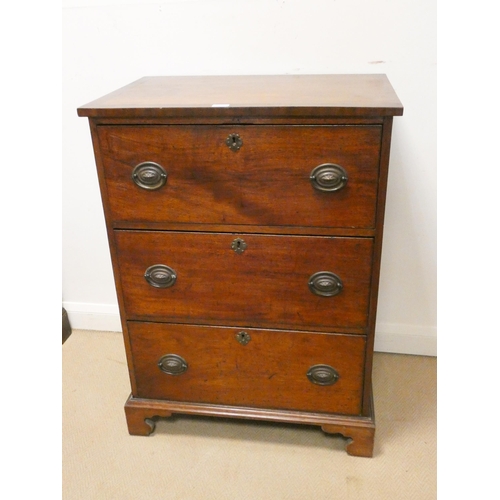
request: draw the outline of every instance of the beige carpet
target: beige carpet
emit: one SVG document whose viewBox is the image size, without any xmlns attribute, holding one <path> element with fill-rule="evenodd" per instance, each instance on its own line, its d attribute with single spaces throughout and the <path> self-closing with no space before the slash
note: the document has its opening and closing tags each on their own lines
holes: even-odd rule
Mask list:
<svg viewBox="0 0 500 500">
<path fill-rule="evenodd" d="M 160 421 L 150 437 L 128 436 L 123 407 L 130 390 L 121 334 L 115 333 L 76 330 L 63 346 L 63 500 L 138 500 L 147 499 L 212 500 L 281 500 L 289 499 L 424 500 L 436 498 L 436 358 L 375 353 L 374 366 L 374 391 L 377 428 L 374 458 L 357 458 L 346 455 L 342 438 L 325 434 L 317 427 L 180 416 Z"/>
</svg>

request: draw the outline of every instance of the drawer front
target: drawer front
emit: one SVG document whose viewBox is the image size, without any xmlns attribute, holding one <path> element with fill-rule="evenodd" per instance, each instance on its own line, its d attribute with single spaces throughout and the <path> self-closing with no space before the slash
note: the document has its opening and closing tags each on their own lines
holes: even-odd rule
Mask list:
<svg viewBox="0 0 500 500">
<path fill-rule="evenodd" d="M 307 237 L 301 236 L 274 236 L 247 234 L 168 232 L 152 231 L 115 231 L 119 265 L 127 318 L 190 323 L 258 326 L 276 328 L 289 327 L 295 329 L 341 328 L 354 333 L 364 333 L 367 319 L 373 241 L 369 238 Z"/>
<path fill-rule="evenodd" d="M 380 126 L 98 126 L 99 143 L 113 221 L 172 223 L 196 223 L 368 228 L 374 227 L 381 134 Z M 238 150 L 238 137 L 230 135 L 237 133 L 242 142 Z"/>
<path fill-rule="evenodd" d="M 361 401 L 365 340 L 362 336 L 213 327 L 128 322 L 137 391 L 135 397 L 229 405 L 246 406 L 347 414 L 359 414 Z M 240 343 L 243 336 L 246 340 Z"/>
</svg>

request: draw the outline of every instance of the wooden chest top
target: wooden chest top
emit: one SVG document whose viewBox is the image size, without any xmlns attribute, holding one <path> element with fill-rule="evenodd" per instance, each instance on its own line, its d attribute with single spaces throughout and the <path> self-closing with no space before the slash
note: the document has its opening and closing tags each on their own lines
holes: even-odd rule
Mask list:
<svg viewBox="0 0 500 500">
<path fill-rule="evenodd" d="M 199 116 L 214 117 L 232 117 L 240 115 L 251 117 L 308 116 L 312 117 L 345 116 L 398 116 L 403 114 L 403 107 L 385 75 L 365 75 L 313 75 L 239 76 L 164 76 L 144 77 L 99 99 L 80 107 L 78 111 L 79 116 L 110 118 L 148 117 L 153 118 L 176 117 L 192 117 L 194 112 Z"/>
</svg>

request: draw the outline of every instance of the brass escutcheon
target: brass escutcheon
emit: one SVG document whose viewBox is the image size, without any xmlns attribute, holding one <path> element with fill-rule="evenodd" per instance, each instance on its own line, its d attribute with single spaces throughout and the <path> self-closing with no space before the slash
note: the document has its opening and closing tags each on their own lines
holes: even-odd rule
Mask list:
<svg viewBox="0 0 500 500">
<path fill-rule="evenodd" d="M 240 136 L 236 133 L 231 133 L 226 139 L 226 144 L 232 151 L 236 152 L 242 147 L 243 143 L 243 142 Z"/>
<path fill-rule="evenodd" d="M 241 331 L 236 334 L 236 338 L 239 343 L 243 345 L 247 345 L 250 341 L 251 339 L 250 335 L 246 332 L 245 331 Z"/>
<path fill-rule="evenodd" d="M 241 238 L 237 238 L 232 242 L 231 247 L 236 253 L 240 254 L 242 253 L 246 250 L 247 246 L 246 242 L 242 239 Z"/>
</svg>

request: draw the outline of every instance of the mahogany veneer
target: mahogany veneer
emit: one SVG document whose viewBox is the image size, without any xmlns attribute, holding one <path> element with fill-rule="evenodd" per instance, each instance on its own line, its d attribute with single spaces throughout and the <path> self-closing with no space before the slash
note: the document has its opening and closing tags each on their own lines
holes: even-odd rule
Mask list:
<svg viewBox="0 0 500 500">
<path fill-rule="evenodd" d="M 78 114 L 89 118 L 112 258 L 132 390 L 125 409 L 130 434 L 147 435 L 154 430 L 154 419 L 178 413 L 254 419 L 319 425 L 326 433 L 339 433 L 350 439 L 346 452 L 358 456 L 372 456 L 375 426 L 371 388 L 371 375 L 386 187 L 393 116 L 402 115 L 403 108 L 385 75 L 318 75 L 308 76 L 146 77 L 78 109 Z"/>
</svg>

